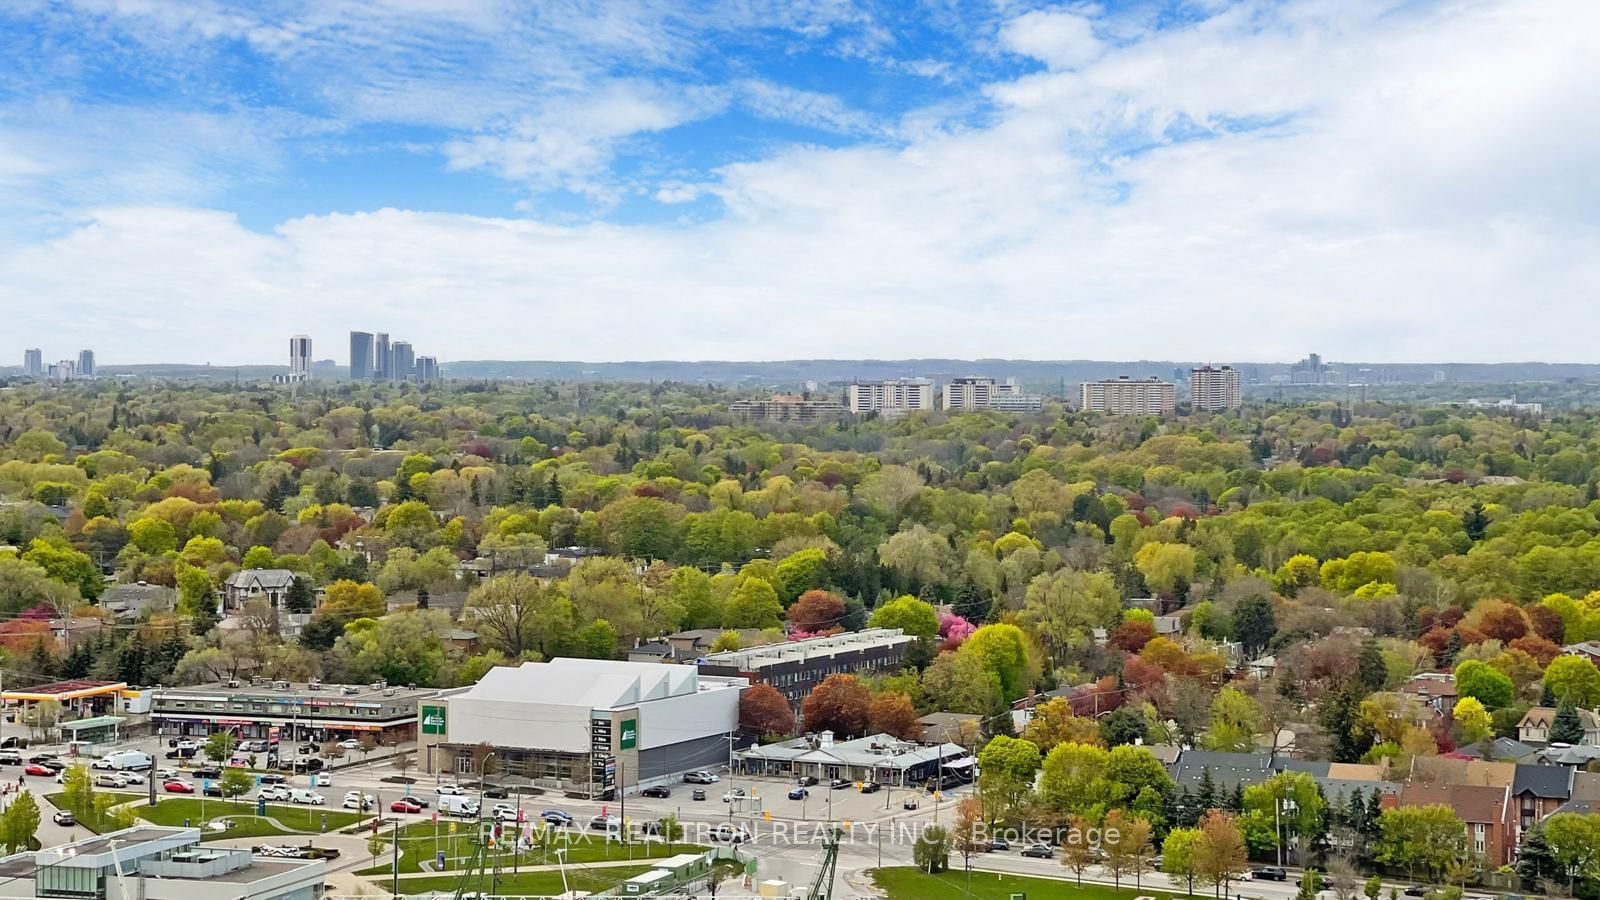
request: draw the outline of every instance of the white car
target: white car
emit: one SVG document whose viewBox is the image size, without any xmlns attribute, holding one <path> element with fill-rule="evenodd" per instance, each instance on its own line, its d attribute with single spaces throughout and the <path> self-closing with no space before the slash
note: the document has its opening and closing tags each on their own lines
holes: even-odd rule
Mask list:
<svg viewBox="0 0 1600 900">
<path fill-rule="evenodd" d="M 701 784 L 711 784 L 715 783 L 719 780 L 719 776 L 713 773 L 705 771 L 690 771 L 683 776 L 686 783 Z"/>
<path fill-rule="evenodd" d="M 274 802 L 281 802 L 291 800 L 291 790 L 285 785 L 268 785 L 261 788 L 258 793 L 258 798 L 265 801 Z"/>
<path fill-rule="evenodd" d="M 343 807 L 347 809 L 366 810 L 371 808 L 375 802 L 375 798 L 369 794 L 365 794 L 359 791 L 350 791 L 343 797 Z"/>
<path fill-rule="evenodd" d="M 517 810 L 509 808 L 497 807 L 492 811 L 492 817 L 496 820 L 503 823 L 515 823 L 519 821 L 519 816 Z"/>
<path fill-rule="evenodd" d="M 325 805 L 325 799 L 322 795 L 314 791 L 299 789 L 293 789 L 291 792 L 290 801 L 295 804 L 312 805 Z"/>
<path fill-rule="evenodd" d="M 127 786 L 128 781 L 122 774 L 114 772 L 103 772 L 96 775 L 94 779 L 94 784 L 99 787 L 122 788 Z"/>
<path fill-rule="evenodd" d="M 158 781 L 164 781 L 178 778 L 182 775 L 177 769 L 166 767 L 155 769 L 154 778 Z"/>
<path fill-rule="evenodd" d="M 323 772 L 312 776 L 311 781 L 312 785 L 318 787 L 332 786 L 331 774 Z"/>
<path fill-rule="evenodd" d="M 345 750 L 356 750 L 360 748 L 360 742 L 357 740 L 352 738 L 339 742 L 338 746 Z"/>
<path fill-rule="evenodd" d="M 189 739 L 182 739 L 173 745 L 176 750 L 183 751 L 197 751 L 201 748 L 199 742 Z"/>
<path fill-rule="evenodd" d="M 456 785 L 446 784 L 441 784 L 436 791 L 440 795 L 463 796 L 467 793 L 463 788 Z"/>
<path fill-rule="evenodd" d="M 144 776 L 136 772 L 125 771 L 120 773 L 127 786 L 142 785 L 147 781 Z"/>
</svg>

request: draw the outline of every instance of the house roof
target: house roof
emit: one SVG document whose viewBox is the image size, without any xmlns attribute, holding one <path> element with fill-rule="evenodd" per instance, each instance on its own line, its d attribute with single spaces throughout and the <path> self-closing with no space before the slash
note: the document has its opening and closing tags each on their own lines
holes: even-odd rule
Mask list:
<svg viewBox="0 0 1600 900">
<path fill-rule="evenodd" d="M 286 569 L 245 569 L 233 574 L 225 581 L 225 585 L 237 588 L 247 588 L 253 586 L 259 586 L 265 589 L 286 589 L 294 581 L 295 573 Z"/>
<path fill-rule="evenodd" d="M 1600 658 L 1600 641 L 1585 641 L 1564 646 L 1562 651 L 1569 655 L 1584 655 L 1597 658 Z"/>
<path fill-rule="evenodd" d="M 1511 738 L 1502 737 L 1463 746 L 1456 751 L 1464 757 L 1489 760 L 1514 762 L 1525 758 L 1536 752 L 1536 747 Z"/>
<path fill-rule="evenodd" d="M 1403 785 L 1399 795 L 1399 805 L 1407 806 L 1445 805 L 1453 808 L 1462 821 L 1470 823 L 1496 823 L 1502 821 L 1506 794 L 1503 788 L 1467 785 L 1425 784 L 1413 782 Z"/>
<path fill-rule="evenodd" d="M 1423 783 L 1470 786 L 1487 786 L 1501 789 L 1509 787 L 1515 778 L 1516 765 L 1508 762 L 1497 762 L 1475 759 L 1451 759 L 1439 757 L 1416 757 L 1413 761 L 1410 781 Z"/>
<path fill-rule="evenodd" d="M 955 744 L 920 745 L 900 740 L 888 734 L 878 734 L 825 746 L 812 747 L 809 739 L 804 737 L 778 743 L 753 747 L 741 753 L 742 757 L 881 768 L 903 769 L 942 758 L 963 757 L 968 751 Z"/>
<path fill-rule="evenodd" d="M 99 599 L 99 605 L 105 609 L 134 611 L 152 607 L 165 606 L 175 601 L 176 593 L 173 589 L 162 585 L 138 583 L 136 584 L 117 584 L 106 590 Z"/>
<path fill-rule="evenodd" d="M 1533 765 L 1521 764 L 1516 766 L 1516 773 L 1512 786 L 1512 794 L 1517 795 L 1528 793 L 1541 798 L 1566 800 L 1570 798 L 1573 778 L 1573 770 L 1567 766 L 1557 765 Z"/>
<path fill-rule="evenodd" d="M 628 651 L 629 655 L 668 657 L 672 655 L 672 649 L 669 645 L 659 642 L 651 642 L 638 645 Z"/>
<path fill-rule="evenodd" d="M 1552 726 L 1558 709 L 1550 707 L 1538 706 L 1530 708 L 1518 724 L 1518 728 L 1548 728 Z M 1600 716 L 1588 709 L 1579 708 L 1576 710 L 1585 731 L 1600 730 Z"/>
<path fill-rule="evenodd" d="M 1248 786 L 1266 781 L 1275 774 L 1270 754 L 1259 754 L 1184 750 L 1171 767 L 1171 773 L 1176 783 L 1194 788 L 1199 785 L 1208 771 L 1216 788 L 1230 790 L 1240 784 Z"/>
<path fill-rule="evenodd" d="M 1399 688 L 1400 693 L 1418 694 L 1433 697 L 1457 697 L 1457 690 L 1453 676 L 1444 676 L 1436 674 L 1416 676 Z"/>
</svg>

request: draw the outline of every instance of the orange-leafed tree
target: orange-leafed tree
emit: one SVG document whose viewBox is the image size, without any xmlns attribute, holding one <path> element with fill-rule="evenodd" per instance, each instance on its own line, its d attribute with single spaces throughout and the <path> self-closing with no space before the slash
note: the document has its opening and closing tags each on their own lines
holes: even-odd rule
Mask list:
<svg viewBox="0 0 1600 900">
<path fill-rule="evenodd" d="M 840 736 L 858 736 L 864 733 L 870 721 L 870 691 L 856 676 L 848 674 L 835 674 L 829 676 L 808 694 L 802 705 L 802 715 L 805 729 L 810 732 L 829 730 Z"/>
<path fill-rule="evenodd" d="M 789 702 L 778 690 L 765 683 L 758 683 L 743 692 L 740 697 L 739 714 L 740 727 L 743 731 L 763 736 L 773 735 L 786 736 L 793 730 L 794 718 Z"/>
</svg>

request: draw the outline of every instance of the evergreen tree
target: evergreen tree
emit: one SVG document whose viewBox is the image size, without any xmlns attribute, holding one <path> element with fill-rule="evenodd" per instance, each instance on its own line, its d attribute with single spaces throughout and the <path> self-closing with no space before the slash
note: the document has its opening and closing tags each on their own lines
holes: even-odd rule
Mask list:
<svg viewBox="0 0 1600 900">
<path fill-rule="evenodd" d="M 1554 708 L 1558 706 L 1558 699 L 1551 684 L 1547 682 L 1543 682 L 1542 687 L 1540 705 L 1549 708 Z"/>
<path fill-rule="evenodd" d="M 29 668 L 34 675 L 52 679 L 57 673 L 57 661 L 42 639 L 36 642 L 32 653 L 29 659 Z"/>
<path fill-rule="evenodd" d="M 1459 631 L 1452 631 L 1449 641 L 1440 660 L 1440 664 L 1447 668 L 1453 666 L 1463 646 Z"/>
<path fill-rule="evenodd" d="M 210 601 L 199 605 L 196 609 L 191 620 L 191 629 L 196 636 L 204 636 L 216 628 L 220 621 L 216 608 Z"/>
<path fill-rule="evenodd" d="M 1525 887 L 1534 891 L 1542 892 L 1547 890 L 1547 885 L 1559 885 L 1564 879 L 1563 867 L 1556 859 L 1546 840 L 1543 827 L 1535 827 L 1526 833 L 1519 849 L 1515 866 L 1517 874 L 1523 879 Z"/>
<path fill-rule="evenodd" d="M 1240 642 L 1242 651 L 1248 659 L 1254 659 L 1265 649 L 1277 631 L 1274 608 L 1270 598 L 1258 594 L 1240 600 L 1236 605 L 1233 616 L 1234 638 Z"/>
<path fill-rule="evenodd" d="M 1244 786 L 1242 781 L 1236 783 L 1228 799 L 1228 809 L 1233 812 L 1238 813 L 1244 811 Z"/>
<path fill-rule="evenodd" d="M 1469 511 L 1463 515 L 1463 526 L 1468 539 L 1474 543 L 1483 540 L 1489 521 L 1481 502 L 1474 502 Z"/>
<path fill-rule="evenodd" d="M 1199 816 L 1203 817 L 1206 812 L 1216 808 L 1218 804 L 1216 786 L 1209 767 L 1203 769 L 1195 800 Z"/>
<path fill-rule="evenodd" d="M 1584 743 L 1585 732 L 1576 707 L 1569 699 L 1562 701 L 1556 712 L 1549 735 L 1549 742 L 1554 743 L 1563 743 L 1577 745 Z"/>
<path fill-rule="evenodd" d="M 268 487 L 262 499 L 262 503 L 267 509 L 281 512 L 286 495 L 283 479 L 275 479 Z"/>
<path fill-rule="evenodd" d="M 1388 679 L 1387 667 L 1377 642 L 1369 639 L 1363 642 L 1358 660 L 1357 682 L 1366 688 L 1368 693 L 1379 691 L 1385 687 Z"/>
<path fill-rule="evenodd" d="M 547 505 L 557 506 L 561 506 L 563 502 L 563 491 L 561 486 L 557 479 L 556 473 L 553 470 L 549 479 L 546 493 L 547 501 Z"/>
<path fill-rule="evenodd" d="M 1320 724 L 1332 740 L 1331 754 L 1334 762 L 1349 763 L 1358 762 L 1371 746 L 1371 738 L 1357 733 L 1356 726 L 1358 720 L 1361 695 L 1347 687 L 1329 695 L 1322 703 L 1319 715 Z"/>
<path fill-rule="evenodd" d="M 425 585 L 418 588 L 416 595 L 417 600 L 416 605 L 418 609 L 429 609 L 430 595 Z"/>
<path fill-rule="evenodd" d="M 291 613 L 308 613 L 313 610 L 315 603 L 315 594 L 309 579 L 301 576 L 295 576 L 292 580 L 285 596 L 284 603 L 286 610 Z"/>
</svg>

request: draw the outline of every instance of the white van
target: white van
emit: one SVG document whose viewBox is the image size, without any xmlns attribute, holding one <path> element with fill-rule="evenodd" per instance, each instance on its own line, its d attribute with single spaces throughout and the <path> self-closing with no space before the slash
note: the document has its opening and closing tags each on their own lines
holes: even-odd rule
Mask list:
<svg viewBox="0 0 1600 900">
<path fill-rule="evenodd" d="M 290 793 L 289 801 L 296 804 L 313 805 L 323 805 L 326 799 L 320 794 L 314 791 L 305 789 L 293 789 Z"/>
<path fill-rule="evenodd" d="M 135 750 L 113 751 L 92 764 L 93 768 L 103 770 L 147 770 L 153 768 L 153 758 L 147 753 Z"/>
</svg>

